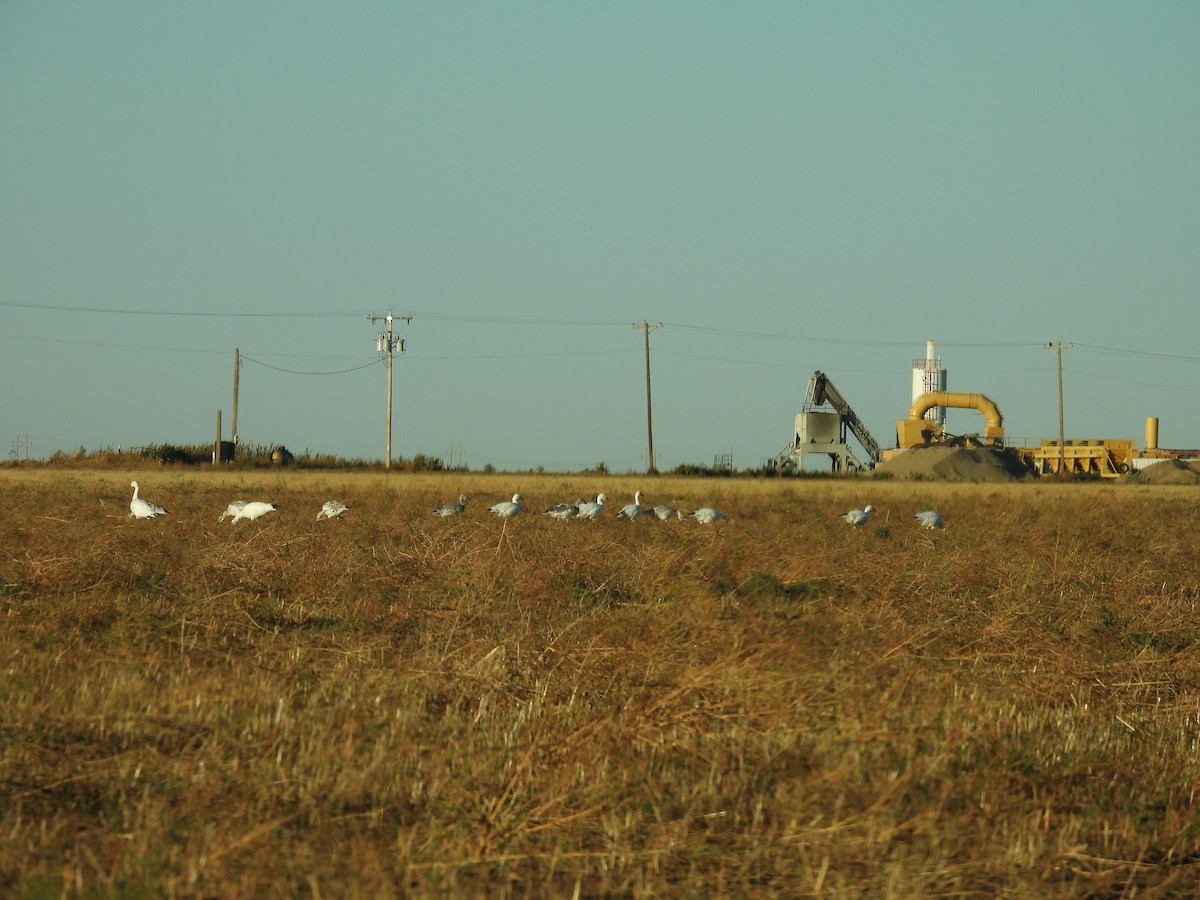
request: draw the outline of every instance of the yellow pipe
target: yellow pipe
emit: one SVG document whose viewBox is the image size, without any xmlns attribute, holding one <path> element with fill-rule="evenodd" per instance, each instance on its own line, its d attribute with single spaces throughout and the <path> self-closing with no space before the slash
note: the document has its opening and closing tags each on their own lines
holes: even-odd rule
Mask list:
<svg viewBox="0 0 1200 900">
<path fill-rule="evenodd" d="M 1145 440 L 1145 450 L 1149 451 L 1158 449 L 1158 435 L 1159 419 L 1156 417 L 1146 417 Z"/>
<path fill-rule="evenodd" d="M 909 420 L 921 420 L 928 411 L 935 407 L 962 408 L 974 408 L 984 414 L 987 421 L 986 437 L 1003 437 L 1003 416 L 997 404 L 985 395 L 976 393 L 941 391 L 932 391 L 920 395 L 909 408 Z"/>
</svg>

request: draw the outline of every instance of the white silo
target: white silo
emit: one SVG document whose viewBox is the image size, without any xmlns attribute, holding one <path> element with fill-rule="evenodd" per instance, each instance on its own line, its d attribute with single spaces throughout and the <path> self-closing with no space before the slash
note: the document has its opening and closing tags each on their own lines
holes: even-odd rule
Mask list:
<svg viewBox="0 0 1200 900">
<path fill-rule="evenodd" d="M 940 357 L 935 355 L 935 341 L 927 340 L 925 359 L 913 359 L 912 397 L 913 401 L 923 394 L 934 391 L 947 391 L 947 374 L 941 363 Z M 926 413 L 925 418 L 944 426 L 946 415 L 946 407 L 933 407 Z"/>
</svg>

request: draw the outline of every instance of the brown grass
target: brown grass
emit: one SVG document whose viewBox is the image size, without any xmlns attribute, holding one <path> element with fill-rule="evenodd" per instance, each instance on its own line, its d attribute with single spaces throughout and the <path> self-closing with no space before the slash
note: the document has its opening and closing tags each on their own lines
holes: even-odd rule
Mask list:
<svg viewBox="0 0 1200 900">
<path fill-rule="evenodd" d="M 184 472 L 159 468 L 142 472 L 2 472 L 0 536 L 0 895 L 20 897 L 569 896 L 1191 896 L 1200 886 L 1200 675 L 1196 489 L 1095 485 L 969 485 L 854 481 L 704 481 L 669 478 Z M 727 524 L 616 522 L 611 515 L 635 490 L 686 509 L 713 503 L 731 515 Z M 605 490 L 611 511 L 601 522 L 557 522 L 535 514 L 553 502 Z M 252 524 L 215 521 L 233 498 L 273 500 L 281 511 Z M 145 497 L 170 509 L 167 519 L 130 521 L 128 480 L 137 476 Z M 525 495 L 527 514 L 505 524 L 485 508 L 517 491 Z M 439 520 L 428 511 L 462 491 L 472 495 L 464 518 Z M 946 533 L 917 529 L 911 514 L 933 504 L 949 521 Z M 871 501 L 879 510 L 866 528 L 850 529 L 836 515 Z M 315 522 L 319 503 L 335 495 L 353 507 L 343 520 Z"/>
</svg>

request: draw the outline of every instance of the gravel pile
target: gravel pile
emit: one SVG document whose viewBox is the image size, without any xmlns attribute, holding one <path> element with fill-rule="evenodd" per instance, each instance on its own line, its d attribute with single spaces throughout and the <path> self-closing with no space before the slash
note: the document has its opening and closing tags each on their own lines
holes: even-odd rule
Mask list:
<svg viewBox="0 0 1200 900">
<path fill-rule="evenodd" d="M 1015 451 L 990 448 L 939 447 L 932 446 L 909 449 L 897 454 L 891 459 L 877 466 L 875 472 L 897 478 L 924 479 L 954 481 L 987 482 L 1011 481 L 1025 478 L 1030 472 Z"/>
<path fill-rule="evenodd" d="M 1189 462 L 1173 459 L 1168 459 L 1148 466 L 1138 471 L 1129 477 L 1130 482 L 1149 484 L 1167 485 L 1182 484 L 1200 484 L 1200 462 L 1195 461 Z"/>
</svg>

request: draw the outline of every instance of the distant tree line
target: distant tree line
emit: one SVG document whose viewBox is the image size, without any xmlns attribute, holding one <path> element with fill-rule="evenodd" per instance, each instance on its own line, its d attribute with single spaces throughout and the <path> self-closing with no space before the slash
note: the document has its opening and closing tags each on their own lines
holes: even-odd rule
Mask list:
<svg viewBox="0 0 1200 900">
<path fill-rule="evenodd" d="M 122 448 L 107 447 L 91 450 L 81 447 L 71 451 L 57 451 L 44 461 L 22 461 L 21 465 L 107 468 L 134 467 L 151 463 L 167 466 L 212 466 L 213 444 L 184 444 L 160 443 L 140 447 Z M 276 467 L 282 464 L 301 469 L 383 469 L 383 461 L 363 458 L 348 458 L 307 450 L 301 453 L 292 453 L 280 445 L 249 444 L 243 443 L 237 446 L 234 462 L 221 465 L 239 469 Z M 442 458 L 424 454 L 417 454 L 409 459 L 393 459 L 391 469 L 404 472 L 433 472 L 445 470 Z"/>
<path fill-rule="evenodd" d="M 159 443 L 140 447 L 87 449 L 82 446 L 72 451 L 57 451 L 47 459 L 10 461 L 5 465 L 31 467 L 112 468 L 132 468 L 152 463 L 165 466 L 212 466 L 213 444 L 185 444 Z M 280 445 L 239 443 L 233 462 L 224 462 L 221 466 L 236 469 L 250 469 L 276 467 L 283 465 L 300 469 L 382 470 L 383 461 L 377 459 L 349 458 L 308 450 L 295 454 Z M 736 470 L 728 466 L 681 462 L 668 473 L 675 476 L 709 478 L 766 478 L 827 477 L 829 473 L 778 469 L 772 465 Z M 400 472 L 468 471 L 468 467 L 462 464 L 451 467 L 439 456 L 417 453 L 412 458 L 393 458 L 391 469 Z M 610 473 L 610 467 L 602 461 L 583 469 L 581 473 L 603 475 Z M 479 470 L 485 473 L 493 473 L 499 470 L 489 462 Z M 542 473 L 545 467 L 537 466 L 527 471 Z"/>
</svg>

